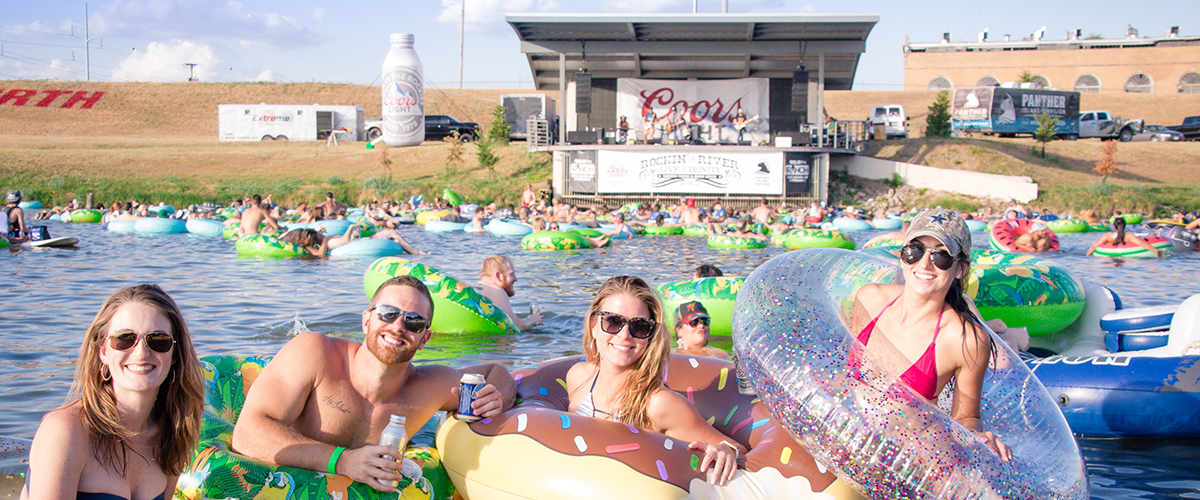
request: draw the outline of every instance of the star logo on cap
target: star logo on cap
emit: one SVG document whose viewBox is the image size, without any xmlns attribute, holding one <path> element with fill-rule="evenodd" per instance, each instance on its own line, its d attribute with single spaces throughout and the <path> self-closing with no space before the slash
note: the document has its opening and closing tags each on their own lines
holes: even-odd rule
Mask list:
<svg viewBox="0 0 1200 500">
<path fill-rule="evenodd" d="M 930 216 L 930 220 L 944 226 L 947 221 L 948 221 L 947 217 L 943 214 L 940 213 L 935 215 Z"/>
</svg>

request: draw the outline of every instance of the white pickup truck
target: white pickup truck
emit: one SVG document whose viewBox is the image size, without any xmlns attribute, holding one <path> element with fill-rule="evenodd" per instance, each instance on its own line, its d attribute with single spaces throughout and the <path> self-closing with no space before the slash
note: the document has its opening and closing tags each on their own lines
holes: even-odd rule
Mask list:
<svg viewBox="0 0 1200 500">
<path fill-rule="evenodd" d="M 1135 134 L 1141 131 L 1144 121 L 1140 119 L 1126 120 L 1112 115 L 1109 111 L 1102 110 L 1080 111 L 1079 138 L 1100 138 L 1104 140 L 1118 139 L 1122 142 L 1129 142 Z"/>
</svg>

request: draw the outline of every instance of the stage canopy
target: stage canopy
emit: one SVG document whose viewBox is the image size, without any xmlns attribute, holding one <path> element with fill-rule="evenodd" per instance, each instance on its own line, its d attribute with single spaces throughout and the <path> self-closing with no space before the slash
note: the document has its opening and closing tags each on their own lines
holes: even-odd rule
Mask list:
<svg viewBox="0 0 1200 500">
<path fill-rule="evenodd" d="M 825 90 L 851 90 L 860 55 L 865 51 L 866 37 L 879 19 L 878 14 L 650 14 L 628 15 L 589 14 L 509 14 L 506 19 L 521 39 L 521 51 L 527 55 L 537 90 L 561 90 L 560 71 L 575 72 L 585 68 L 595 78 L 697 79 L 768 78 L 792 78 L 793 72 L 802 66 L 816 74 L 819 58 L 824 54 Z"/>
</svg>

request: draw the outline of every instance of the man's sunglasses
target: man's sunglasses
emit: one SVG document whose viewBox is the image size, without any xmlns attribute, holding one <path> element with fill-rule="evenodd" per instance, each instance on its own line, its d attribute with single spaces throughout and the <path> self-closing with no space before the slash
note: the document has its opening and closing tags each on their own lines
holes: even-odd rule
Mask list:
<svg viewBox="0 0 1200 500">
<path fill-rule="evenodd" d="M 691 327 L 695 328 L 701 325 L 707 326 L 710 325 L 710 318 L 695 318 L 688 322 Z"/>
<path fill-rule="evenodd" d="M 111 348 L 120 351 L 125 351 L 130 349 L 135 346 L 140 338 L 143 338 L 147 347 L 156 352 L 161 353 L 165 353 L 170 352 L 176 342 L 174 338 L 171 334 L 160 331 L 152 331 L 144 335 L 140 335 L 130 330 L 120 330 L 109 335 L 109 344 Z"/>
<path fill-rule="evenodd" d="M 388 324 L 396 322 L 399 319 L 403 318 L 403 328 L 408 331 L 416 333 L 423 331 L 428 325 L 428 320 L 419 314 L 414 312 L 410 312 L 385 304 L 378 304 L 371 308 L 371 311 L 375 311 L 377 318 L 381 321 Z"/>
<path fill-rule="evenodd" d="M 945 270 L 949 269 L 956 259 L 947 251 L 942 249 L 932 250 L 927 250 L 925 247 L 917 243 L 909 243 L 901 248 L 900 253 L 900 260 L 906 264 L 913 265 L 920 261 L 926 252 L 928 251 L 932 262 L 938 269 Z"/>
<path fill-rule="evenodd" d="M 655 321 L 643 318 L 627 318 L 621 315 L 613 313 L 599 311 L 594 314 L 601 318 L 600 326 L 603 331 L 610 334 L 617 334 L 628 324 L 630 336 L 639 339 L 646 339 L 651 337 L 657 324 Z"/>
</svg>

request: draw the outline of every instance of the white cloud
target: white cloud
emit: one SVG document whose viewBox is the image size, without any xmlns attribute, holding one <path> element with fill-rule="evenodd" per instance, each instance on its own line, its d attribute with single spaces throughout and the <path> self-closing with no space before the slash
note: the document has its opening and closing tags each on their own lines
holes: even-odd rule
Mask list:
<svg viewBox="0 0 1200 500">
<path fill-rule="evenodd" d="M 267 69 L 260 72 L 253 80 L 257 82 L 272 82 L 277 81 L 273 70 Z"/>
<path fill-rule="evenodd" d="M 308 29 L 297 20 L 277 13 L 254 13 L 246 11 L 240 3 L 223 0 L 116 0 L 93 13 L 91 17 L 93 31 L 107 35 L 132 38 L 206 40 L 217 38 L 232 38 L 244 43 L 273 48 L 290 48 L 317 45 L 330 38 L 329 34 Z"/>
<path fill-rule="evenodd" d="M 326 20 L 325 19 L 329 12 L 328 9 L 322 8 L 316 8 L 312 14 L 312 18 L 316 21 L 322 23 Z"/>
<path fill-rule="evenodd" d="M 12 62 L 5 60 L 0 60 L 0 71 L 6 78 L 25 79 L 66 80 L 85 80 L 85 71 L 79 67 L 68 66 L 67 61 L 59 59 L 52 59 L 49 64 L 31 63 L 20 61 Z"/>
<path fill-rule="evenodd" d="M 511 34 L 512 30 L 504 20 L 506 13 L 557 12 L 559 8 L 558 0 L 442 0 L 442 9 L 436 19 L 438 23 L 447 24 L 457 27 L 463 19 L 464 14 L 463 9 L 465 1 L 465 30 L 474 33 L 483 33 L 493 35 L 500 35 Z"/>
<path fill-rule="evenodd" d="M 210 46 L 189 41 L 174 40 L 170 42 L 151 42 L 144 51 L 136 52 L 122 59 L 117 68 L 113 70 L 111 77 L 113 81 L 140 81 L 169 82 L 186 81 L 189 76 L 189 68 L 183 63 L 195 63 L 194 74 L 197 79 L 203 81 L 214 81 L 228 67 L 224 65 Z"/>
<path fill-rule="evenodd" d="M 607 13 L 657 13 L 662 12 L 685 13 L 692 13 L 692 0 L 614 0 L 601 6 L 601 10 Z M 716 10 L 706 10 L 706 2 L 702 2 L 699 8 L 700 12 L 720 12 L 720 4 L 716 3 Z"/>
</svg>

